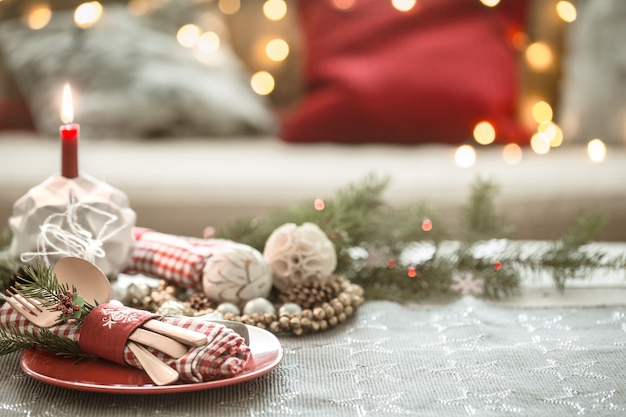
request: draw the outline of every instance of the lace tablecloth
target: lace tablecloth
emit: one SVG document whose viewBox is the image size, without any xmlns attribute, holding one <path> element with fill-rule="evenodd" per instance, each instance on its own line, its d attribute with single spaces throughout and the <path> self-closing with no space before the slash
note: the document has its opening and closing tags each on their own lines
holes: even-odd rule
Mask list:
<svg viewBox="0 0 626 417">
<path fill-rule="evenodd" d="M 368 302 L 347 322 L 330 331 L 305 337 L 280 337 L 285 349 L 284 361 L 274 371 L 257 379 L 231 386 L 196 392 L 153 395 L 122 395 L 74 391 L 34 381 L 20 371 L 17 354 L 0 357 L 0 416 L 208 416 L 418 416 L 500 416 L 507 415 L 530 416 L 626 416 L 626 306 L 575 308 L 514 308 L 498 306 L 471 298 L 465 298 L 448 305 L 414 309 L 390 302 Z"/>
</svg>

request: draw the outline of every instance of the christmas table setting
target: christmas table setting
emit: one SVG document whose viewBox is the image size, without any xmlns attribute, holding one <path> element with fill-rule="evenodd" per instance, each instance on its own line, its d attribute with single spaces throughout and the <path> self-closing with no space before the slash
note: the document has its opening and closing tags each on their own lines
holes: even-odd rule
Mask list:
<svg viewBox="0 0 626 417">
<path fill-rule="evenodd" d="M 479 178 L 472 187 L 462 227 L 423 203 L 402 209 L 392 208 L 381 198 L 387 181 L 372 176 L 333 195 L 272 213 L 267 218 L 243 219 L 223 228 L 208 227 L 196 236 L 175 235 L 142 226 L 124 192 L 79 170 L 78 152 L 79 125 L 72 122 L 71 95 L 66 87 L 61 135 L 61 171 L 32 188 L 14 204 L 0 263 L 4 302 L 0 308 L 1 416 L 24 415 L 262 415 L 530 415 L 622 415 L 626 410 L 626 379 L 622 371 L 626 335 L 624 298 L 602 298 L 565 304 L 567 293 L 602 287 L 612 295 L 624 293 L 625 244 L 593 243 L 607 222 L 601 215 L 586 212 L 556 241 L 533 242 L 508 240 L 509 225 L 492 204 L 498 186 Z M 551 302 L 531 304 L 527 295 L 539 290 L 541 295 L 530 300 Z M 172 377 L 163 379 L 156 369 L 167 370 Z"/>
</svg>

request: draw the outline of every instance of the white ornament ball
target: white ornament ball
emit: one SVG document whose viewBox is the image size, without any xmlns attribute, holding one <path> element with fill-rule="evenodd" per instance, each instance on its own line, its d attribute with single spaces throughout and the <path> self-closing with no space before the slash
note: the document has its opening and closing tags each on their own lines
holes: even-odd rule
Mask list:
<svg viewBox="0 0 626 417">
<path fill-rule="evenodd" d="M 335 269 L 337 264 L 336 252 L 333 244 L 323 231 L 316 225 L 312 223 L 305 223 L 299 226 L 293 223 L 288 223 L 278 227 L 269 237 L 264 248 L 264 255 L 270 266 L 274 285 L 281 291 L 285 291 L 290 287 L 307 281 L 311 279 L 317 279 L 321 282 L 328 281 Z"/>
<path fill-rule="evenodd" d="M 228 302 L 240 304 L 258 297 L 267 297 L 271 291 L 272 279 L 268 264 L 259 251 L 247 245 L 237 243 L 233 243 L 219 248 L 206 262 L 203 272 L 203 291 L 210 299 L 219 303 Z"/>
<path fill-rule="evenodd" d="M 275 309 L 273 305 L 270 301 L 265 298 L 260 297 L 251 300 L 246 303 L 243 310 L 243 313 L 249 315 L 257 313 L 258 314 L 271 314 L 275 313 Z"/>
<path fill-rule="evenodd" d="M 130 207 L 126 194 L 108 184 L 86 175 L 73 178 L 66 178 L 62 176 L 52 176 L 30 190 L 14 203 L 12 216 L 9 220 L 9 225 L 13 235 L 10 252 L 13 257 L 24 262 L 33 263 L 37 261 L 47 265 L 54 265 L 62 258 L 72 256 L 85 259 L 93 263 L 108 276 L 115 276 L 126 268 L 133 252 L 135 243 L 132 231 L 136 221 L 136 214 Z"/>
<path fill-rule="evenodd" d="M 239 315 L 240 314 L 240 310 L 238 306 L 232 303 L 228 302 L 225 302 L 220 304 L 216 307 L 217 312 L 221 313 L 222 315 L 228 313 L 235 315 Z"/>
<path fill-rule="evenodd" d="M 279 309 L 279 315 L 285 315 L 298 314 L 302 312 L 302 307 L 295 303 L 284 303 Z"/>
</svg>

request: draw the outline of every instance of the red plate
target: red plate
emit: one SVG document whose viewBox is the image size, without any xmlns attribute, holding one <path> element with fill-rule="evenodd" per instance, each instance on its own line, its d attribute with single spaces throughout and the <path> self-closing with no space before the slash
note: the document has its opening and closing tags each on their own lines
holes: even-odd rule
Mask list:
<svg viewBox="0 0 626 417">
<path fill-rule="evenodd" d="M 252 326 L 248 326 L 252 356 L 243 372 L 234 377 L 220 380 L 198 383 L 185 383 L 162 386 L 155 386 L 144 372 L 136 368 L 128 367 L 102 360 L 84 360 L 74 364 L 75 359 L 69 359 L 58 356 L 51 352 L 35 349 L 28 349 L 23 352 L 20 359 L 20 364 L 23 371 L 32 378 L 53 385 L 76 390 L 123 394 L 142 394 L 188 392 L 222 387 L 239 383 L 257 378 L 270 372 L 277 367 L 282 360 L 284 353 L 282 346 L 276 336 L 265 330 Z"/>
</svg>

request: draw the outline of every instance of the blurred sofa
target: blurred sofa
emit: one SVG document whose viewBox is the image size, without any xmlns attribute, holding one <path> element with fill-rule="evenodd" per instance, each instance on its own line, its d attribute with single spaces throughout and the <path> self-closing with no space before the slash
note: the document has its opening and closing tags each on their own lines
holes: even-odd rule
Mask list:
<svg viewBox="0 0 626 417">
<path fill-rule="evenodd" d="M 245 216 L 262 216 L 271 210 L 302 201 L 325 197 L 372 174 L 391 179 L 384 196 L 390 204 L 400 206 L 417 201 L 427 201 L 456 222 L 476 176 L 493 180 L 501 189 L 496 200 L 498 209 L 516 228 L 512 237 L 522 239 L 551 239 L 557 237 L 584 211 L 605 213 L 610 221 L 600 239 L 626 241 L 626 152 L 624 127 L 624 81 L 618 77 L 623 61 L 614 58 L 625 48 L 607 41 L 602 49 L 586 41 L 594 32 L 591 21 L 604 21 L 604 31 L 619 30 L 624 1 L 579 1 L 579 17 L 567 33 L 547 33 L 567 48 L 558 64 L 530 76 L 528 69 L 503 72 L 502 65 L 518 65 L 496 44 L 480 53 L 499 61 L 488 63 L 496 70 L 485 77 L 471 76 L 467 66 L 456 68 L 451 63 L 416 77 L 393 74 L 399 66 L 377 64 L 389 59 L 389 45 L 395 44 L 401 26 L 377 13 L 335 10 L 333 20 L 324 20 L 330 3 L 304 0 L 296 3 L 317 19 L 304 20 L 300 36 L 298 16 L 291 15 L 288 27 L 293 40 L 290 61 L 274 71 L 279 82 L 274 96 L 264 98 L 250 93 L 246 74 L 254 67 L 252 36 L 257 29 L 275 30 L 270 21 L 251 25 L 251 2 L 238 13 L 225 19 L 233 37 L 218 59 L 203 63 L 206 77 L 201 77 L 196 63 L 178 51 L 167 54 L 161 43 L 128 42 L 124 29 L 177 49 L 176 41 L 162 33 L 195 15 L 187 10 L 157 13 L 159 20 L 168 17 L 168 23 L 134 25 L 118 8 L 93 31 L 67 30 L 71 14 L 59 12 L 44 32 L 23 31 L 15 21 L 4 23 L 2 44 L 4 81 L 0 133 L 0 220 L 10 217 L 13 203 L 29 189 L 59 171 L 61 147 L 55 133 L 58 128 L 58 93 L 61 75 L 71 74 L 80 97 L 75 119 L 84 127 L 79 150 L 81 170 L 125 192 L 138 216 L 136 224 L 171 233 L 200 236 L 206 226 L 218 227 Z M 528 147 L 529 135 L 519 135 L 529 124 L 515 112 L 523 101 L 522 90 L 530 97 L 540 96 L 551 102 L 564 130 L 565 143 L 542 156 Z M 488 147 L 474 144 L 468 126 L 477 108 L 492 112 L 499 132 L 512 132 Z M 543 1 L 521 2 L 528 5 L 526 28 L 535 37 L 555 27 Z M 350 43 L 371 20 L 387 28 L 380 48 L 372 37 L 372 49 L 355 49 Z M 433 86 L 415 80 L 456 70 L 451 78 L 436 78 L 452 101 L 424 99 L 417 89 Z M 319 44 L 313 39 L 340 40 L 360 53 L 343 55 L 341 50 L 318 49 L 315 63 L 305 60 Z M 454 6 L 466 5 L 472 24 L 481 24 L 484 15 L 489 25 L 495 24 L 489 10 L 475 12 L 477 0 L 445 0 Z M 464 169 L 455 162 L 456 147 L 471 142 L 477 150 L 475 165 Z M 608 146 L 607 157 L 600 163 L 590 161 L 585 143 L 593 137 L 602 138 Z M 448 42 L 451 31 L 465 30 L 465 15 L 460 12 L 449 30 L 441 31 L 447 40 L 419 53 L 439 53 Z M 505 144 L 517 141 L 523 152 L 521 163 L 507 164 L 502 155 Z M 439 106 L 444 109 L 422 119 L 405 110 L 408 99 L 415 97 L 421 115 Z M 60 55 L 71 44 L 75 64 L 58 65 Z M 432 39 L 437 30 L 414 33 L 415 24 L 407 26 L 412 36 Z M 448 15 L 435 10 L 426 27 Z M 100 49 L 134 59 L 116 59 L 100 53 Z M 379 88 L 390 80 L 392 100 Z M 373 123 L 380 112 L 386 113 L 385 123 Z M 334 29 L 339 27 L 349 28 L 351 37 Z M 492 87 L 477 95 L 481 83 Z M 451 94 L 467 87 L 467 96 Z M 498 26 L 497 36 L 511 35 Z M 98 44 L 98 35 L 108 41 Z"/>
</svg>

